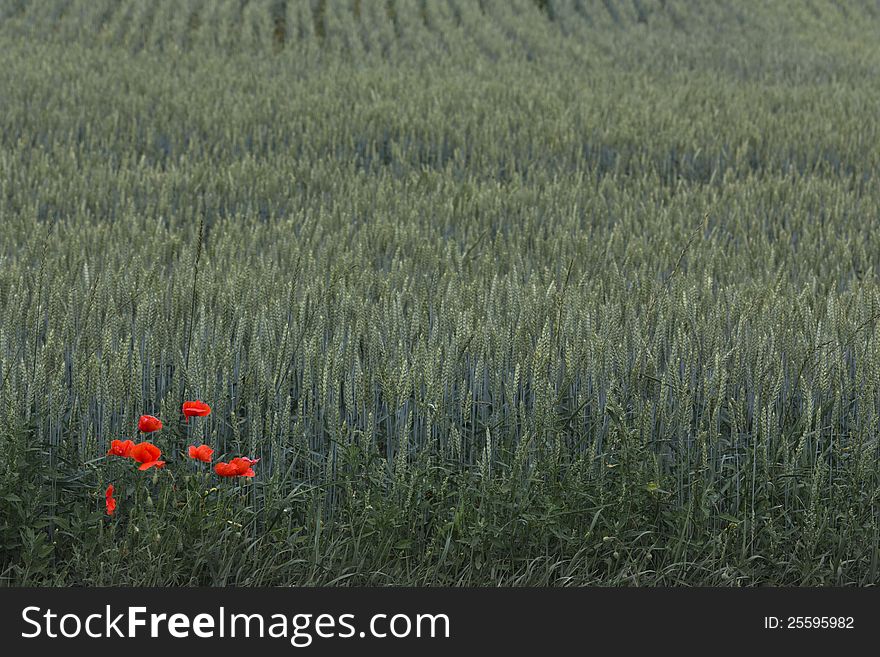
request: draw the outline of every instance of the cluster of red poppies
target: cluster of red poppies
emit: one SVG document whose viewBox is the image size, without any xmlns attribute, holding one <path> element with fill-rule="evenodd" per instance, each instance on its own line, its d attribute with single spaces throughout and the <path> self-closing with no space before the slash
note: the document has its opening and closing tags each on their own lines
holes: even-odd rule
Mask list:
<svg viewBox="0 0 880 657">
<path fill-rule="evenodd" d="M 139 463 L 138 470 L 143 471 L 153 467 L 164 468 L 166 461 L 160 460 L 161 450 L 155 445 L 147 441 L 135 443 L 131 440 L 113 440 L 107 454 L 132 459 Z M 217 462 L 214 467 L 215 473 L 222 477 L 255 477 L 252 466 L 260 460 L 237 456 L 228 462 Z M 186 401 L 181 408 L 187 424 L 190 417 L 203 417 L 209 415 L 211 410 L 209 405 L 201 401 Z M 210 464 L 214 452 L 213 448 L 203 444 L 189 446 L 188 452 L 189 458 Z M 152 433 L 164 428 L 162 423 L 156 416 L 144 415 L 139 418 L 138 429 L 141 433 Z M 112 515 L 118 506 L 113 496 L 115 489 L 111 483 L 105 491 L 106 513 Z"/>
</svg>

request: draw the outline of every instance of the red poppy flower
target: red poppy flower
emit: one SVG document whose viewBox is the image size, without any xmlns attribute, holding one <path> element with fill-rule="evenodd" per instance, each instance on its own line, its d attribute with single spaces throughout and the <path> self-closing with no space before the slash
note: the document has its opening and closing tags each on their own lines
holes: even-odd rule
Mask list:
<svg viewBox="0 0 880 657">
<path fill-rule="evenodd" d="M 148 433 L 157 431 L 163 428 L 162 422 L 156 417 L 149 415 L 143 415 L 139 417 L 138 428 L 139 432 Z"/>
<path fill-rule="evenodd" d="M 114 491 L 114 487 L 111 483 L 107 488 L 105 493 L 106 513 L 111 516 L 115 511 L 117 506 L 117 502 L 113 497 Z"/>
<path fill-rule="evenodd" d="M 142 464 L 137 468 L 143 471 L 152 467 L 163 468 L 166 462 L 158 460 L 161 455 L 159 448 L 148 442 L 142 442 L 135 445 L 131 450 L 131 457 Z"/>
<path fill-rule="evenodd" d="M 189 419 L 192 416 L 204 417 L 210 414 L 211 410 L 209 405 L 199 400 L 195 401 L 185 401 L 182 407 L 182 411 L 186 419 L 187 424 Z"/>
<path fill-rule="evenodd" d="M 119 440 L 113 440 L 107 454 L 122 457 L 130 457 L 134 444 L 132 440 L 127 440 L 123 441 Z"/>
<path fill-rule="evenodd" d="M 197 460 L 207 463 L 210 463 L 212 455 L 214 451 L 212 448 L 206 445 L 201 445 L 199 446 L 189 446 L 188 451 L 190 457 Z"/>
<path fill-rule="evenodd" d="M 215 465 L 215 472 L 222 477 L 234 477 L 238 476 L 247 477 L 254 477 L 255 474 L 251 466 L 261 459 L 250 459 L 246 457 L 238 457 L 233 459 L 229 463 L 220 462 Z"/>
</svg>

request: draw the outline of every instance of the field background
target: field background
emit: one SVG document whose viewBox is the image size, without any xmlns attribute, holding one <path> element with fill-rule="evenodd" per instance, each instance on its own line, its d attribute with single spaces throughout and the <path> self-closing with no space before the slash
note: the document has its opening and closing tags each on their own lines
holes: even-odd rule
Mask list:
<svg viewBox="0 0 880 657">
<path fill-rule="evenodd" d="M 423 585 L 866 585 L 878 583 L 880 348 L 880 184 L 880 6 L 877 2 L 621 0 L 157 1 L 51 0 L 0 4 L 0 583 L 61 585 L 396 584 Z M 111 439 L 133 437 L 140 413 L 157 414 L 167 425 L 155 440 L 170 462 L 166 470 L 141 473 L 103 456 Z M 218 481 L 185 458 L 185 446 L 204 440 L 222 455 L 261 457 L 251 481 Z M 214 407 L 208 419 L 182 423 L 180 403 L 200 397 Z M 103 489 L 116 484 L 120 508 L 112 519 L 103 514 Z"/>
</svg>

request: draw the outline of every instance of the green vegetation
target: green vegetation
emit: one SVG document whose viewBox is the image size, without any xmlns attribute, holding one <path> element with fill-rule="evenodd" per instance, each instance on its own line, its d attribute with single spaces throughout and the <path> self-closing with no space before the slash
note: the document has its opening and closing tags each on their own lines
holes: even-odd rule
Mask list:
<svg viewBox="0 0 880 657">
<path fill-rule="evenodd" d="M 880 121 L 880 10 L 876 3 L 661 0 L 288 0 L 162 1 L 0 1 L 0 583 L 53 585 L 396 584 L 419 585 L 865 585 L 879 582 L 880 418 Z M 141 473 L 104 456 L 112 439 L 134 438 L 139 414 L 157 414 L 166 424 L 155 438 L 170 466 Z M 254 480 L 212 480 L 184 451 L 202 440 L 226 456 L 260 456 Z M 179 408 L 184 399 L 204 399 L 214 408 L 211 416 L 183 424 Z M 120 507 L 112 518 L 104 514 L 104 488 L 114 482 Z"/>
</svg>

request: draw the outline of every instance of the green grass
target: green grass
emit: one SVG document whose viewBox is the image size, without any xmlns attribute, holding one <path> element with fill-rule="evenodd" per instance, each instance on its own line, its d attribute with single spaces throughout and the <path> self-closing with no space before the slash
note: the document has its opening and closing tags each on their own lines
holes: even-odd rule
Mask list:
<svg viewBox="0 0 880 657">
<path fill-rule="evenodd" d="M 0 2 L 0 583 L 16 585 L 870 585 L 879 582 L 880 232 L 879 7 L 870 1 L 797 3 L 591 0 L 138 2 Z M 105 454 L 111 439 L 133 437 L 141 413 L 156 414 L 167 424 L 156 439 L 170 465 L 142 474 Z M 186 459 L 185 446 L 204 440 L 225 456 L 260 456 L 254 480 L 219 480 Z M 182 423 L 180 403 L 200 397 L 213 406 L 210 417 Z M 114 482 L 120 507 L 112 519 L 103 514 L 103 490 Z"/>
</svg>

